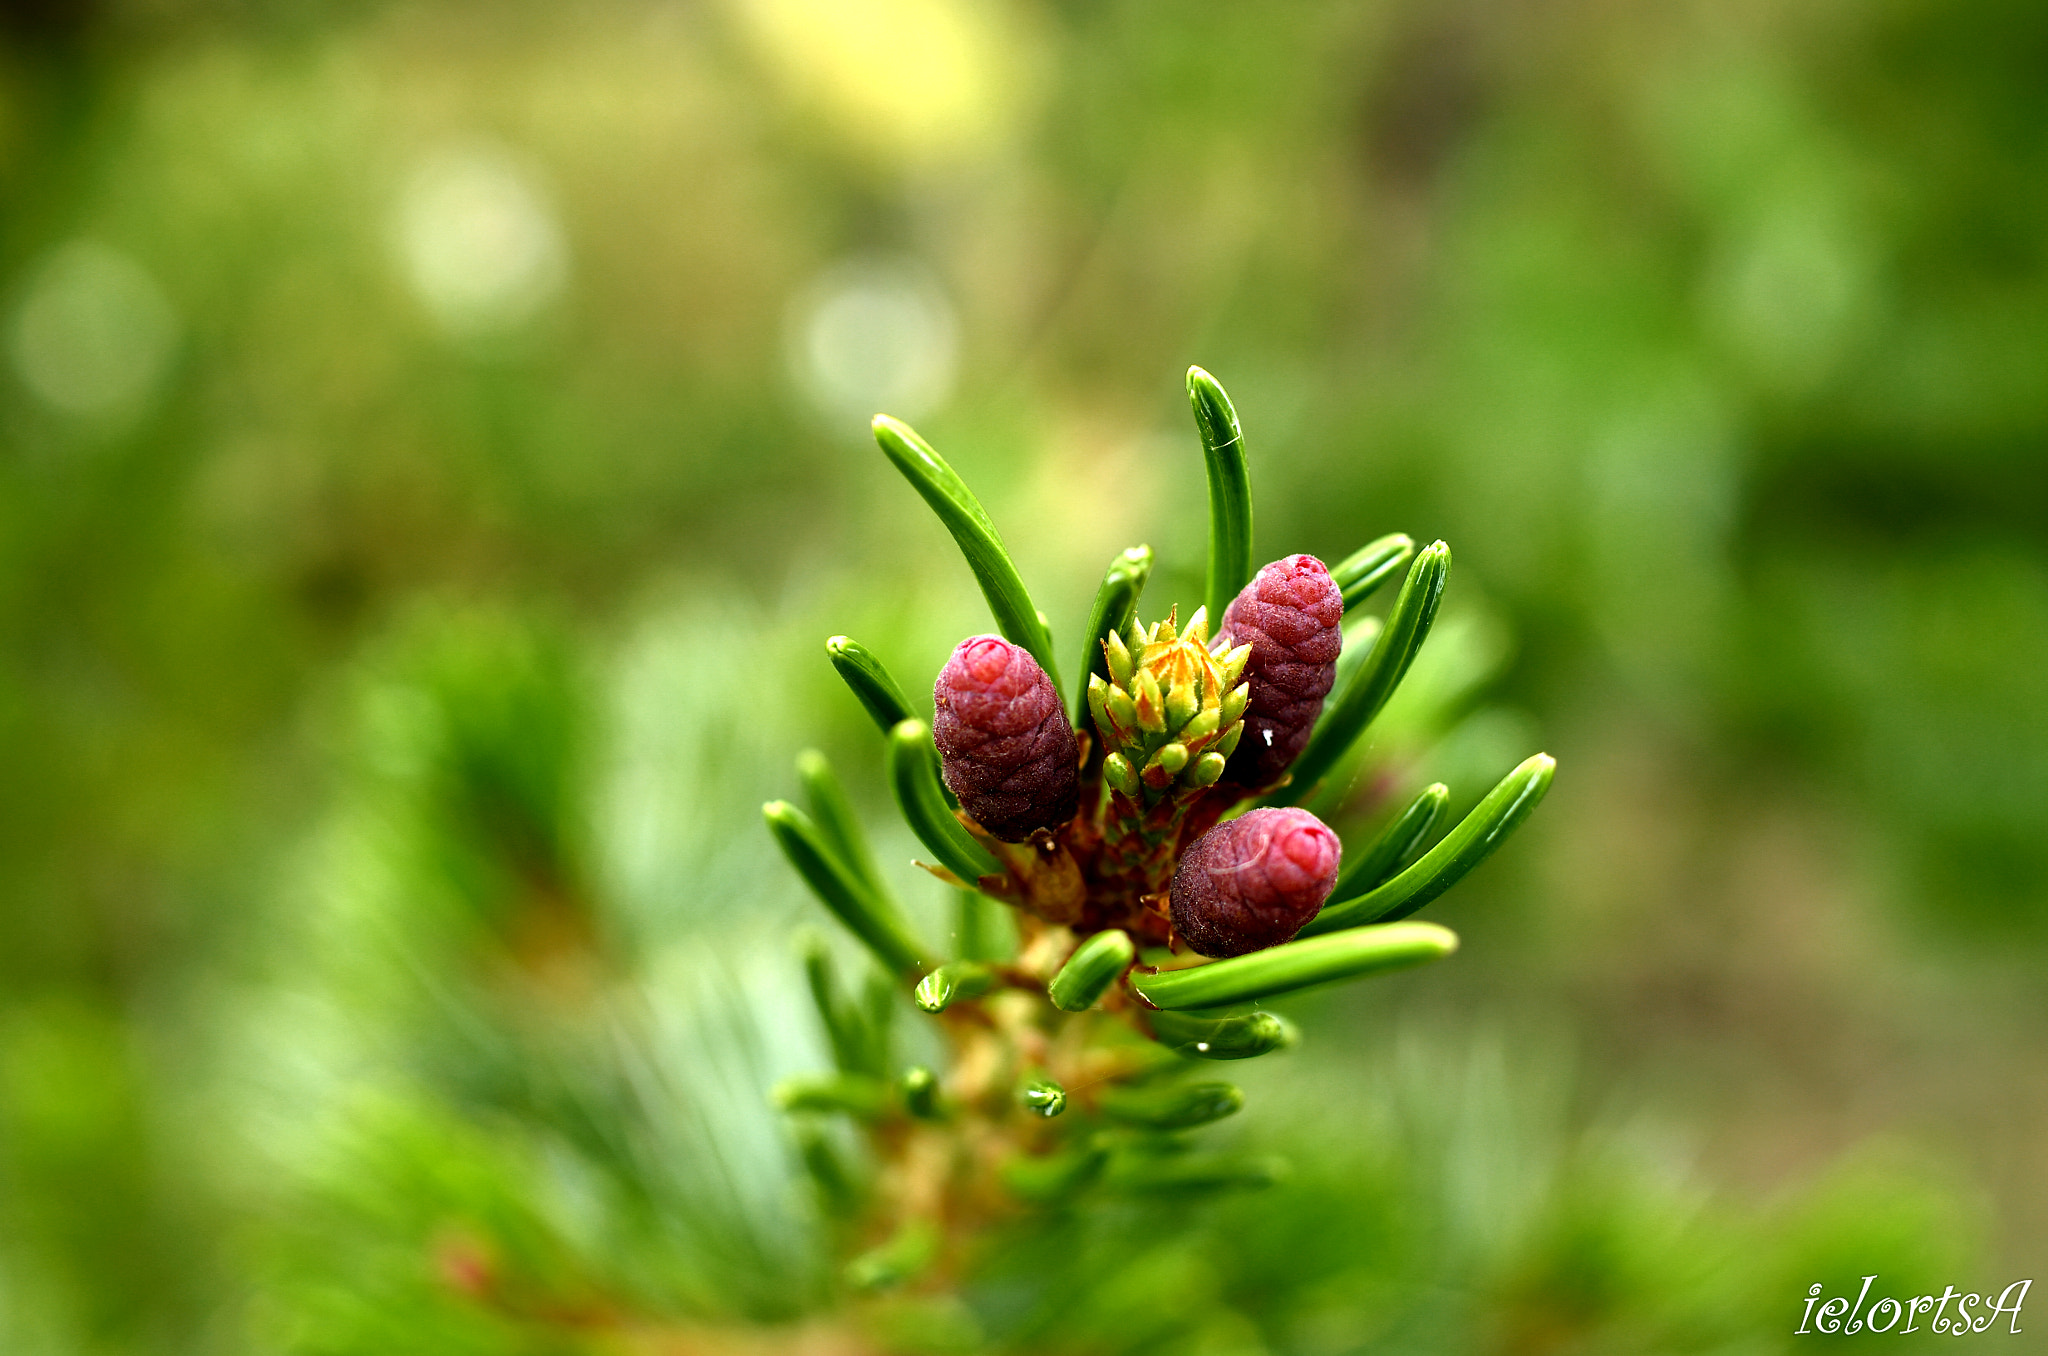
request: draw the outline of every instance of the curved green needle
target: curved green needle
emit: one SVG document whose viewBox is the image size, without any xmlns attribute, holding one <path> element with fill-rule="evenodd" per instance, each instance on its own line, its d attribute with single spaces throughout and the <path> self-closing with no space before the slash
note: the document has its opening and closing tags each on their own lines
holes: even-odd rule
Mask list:
<svg viewBox="0 0 2048 1356">
<path fill-rule="evenodd" d="M 1003 637 L 1031 652 L 1056 687 L 1060 686 L 1050 636 L 993 524 L 980 503 L 953 469 L 908 425 L 885 415 L 875 415 L 872 426 L 878 445 L 935 512 L 955 540 L 977 580 Z"/>
<path fill-rule="evenodd" d="M 1252 577 L 1252 503 L 1247 457 L 1239 419 L 1227 395 L 1212 376 L 1199 367 L 1189 367 L 1186 386 L 1203 444 L 1208 478 L 1210 517 L 1210 542 L 1205 595 L 1211 627 L 1220 627 L 1225 608 Z"/>
</svg>

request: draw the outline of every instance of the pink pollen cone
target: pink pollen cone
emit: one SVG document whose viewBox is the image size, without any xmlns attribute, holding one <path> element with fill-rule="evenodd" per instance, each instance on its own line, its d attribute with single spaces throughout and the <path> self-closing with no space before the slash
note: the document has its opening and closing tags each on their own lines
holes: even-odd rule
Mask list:
<svg viewBox="0 0 2048 1356">
<path fill-rule="evenodd" d="M 1259 808 L 1217 826 L 1194 843 L 1183 856 L 1170 888 L 1171 914 L 1176 934 L 1199 954 L 1218 958 L 1236 956 L 1287 942 L 1318 913 L 1337 881 L 1342 849 L 1338 836 L 1314 815 L 1298 808 Z"/>
<path fill-rule="evenodd" d="M 1248 643 L 1253 647 L 1244 672 L 1251 685 L 1241 738 L 1226 767 L 1225 779 L 1250 789 L 1273 786 L 1306 746 L 1335 678 L 1336 661 L 1341 647 L 1342 596 L 1321 560 L 1299 553 L 1264 566 L 1226 608 L 1219 633 L 1231 647 Z"/>
<path fill-rule="evenodd" d="M 965 811 L 990 834 L 1003 842 L 1024 842 L 1035 830 L 1056 828 L 1074 817 L 1078 806 L 1078 742 L 1052 681 L 1028 651 L 996 635 L 979 635 L 960 642 L 941 671 L 933 689 L 936 712 L 933 735 L 941 755 L 942 777 Z"/>
</svg>

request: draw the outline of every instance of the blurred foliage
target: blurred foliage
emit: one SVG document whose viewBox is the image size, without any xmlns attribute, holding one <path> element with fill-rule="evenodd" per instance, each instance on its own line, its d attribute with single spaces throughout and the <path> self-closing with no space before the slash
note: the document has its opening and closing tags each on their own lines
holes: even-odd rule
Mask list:
<svg viewBox="0 0 2048 1356">
<path fill-rule="evenodd" d="M 1285 1148 L 1298 1168 L 1267 1191 L 1133 1186 L 1012 1220 L 986 1241 L 963 1290 L 852 1295 L 825 1270 L 833 1213 L 798 1163 L 823 1152 L 854 1182 L 866 1169 L 837 1137 L 791 1143 L 765 1110 L 772 1083 L 827 1058 L 780 936 L 809 911 L 793 890 L 762 888 L 745 911 L 612 939 L 517 921 L 553 917 L 562 897 L 532 890 L 534 816 L 478 814 L 479 806 L 559 806 L 578 782 L 571 760 L 497 757 L 536 731 L 574 726 L 589 689 L 562 680 L 546 632 L 487 614 L 423 618 L 366 673 L 358 727 L 367 749 L 298 890 L 307 907 L 244 1016 L 221 1101 L 241 1109 L 277 1213 L 257 1233 L 255 1331 L 278 1349 L 312 1352 L 799 1350 L 1349 1351 L 1754 1351 L 1813 1277 L 1974 1275 L 1982 1212 L 1971 1187 L 1902 1147 L 1875 1146 L 1763 1207 L 1716 1197 L 1678 1143 L 1639 1114 L 1590 1109 L 1556 1036 L 1421 1019 L 1371 986 L 1305 997 L 1308 1049 L 1230 1071 L 1252 1086 L 1255 1112 L 1226 1135 L 1231 1151 Z M 668 767 L 679 798 L 732 833 L 751 818 L 693 758 Z M 738 693 L 725 703 L 649 707 L 634 743 L 662 744 L 662 727 L 736 718 L 753 703 Z M 656 625 L 713 662 L 772 648 L 742 631 L 719 642 L 688 612 Z M 1220 1159 L 1160 1136 L 1165 1173 Z M 586 876 L 595 919 L 617 913 L 609 888 Z M 765 882 L 777 881 L 763 844 L 747 850 Z M 668 696 L 697 688 L 682 668 L 667 674 Z M 611 806 L 651 793 L 621 785 Z M 1346 1031 L 1381 1037 L 1347 1049 Z"/>
<path fill-rule="evenodd" d="M 0 742 L 0 1346 L 11 1352 L 695 1349 L 746 1317 L 798 1325 L 827 1284 L 758 1080 L 815 1063 L 814 1033 L 760 1029 L 743 1014 L 797 1010 L 782 934 L 800 903 L 749 819 L 801 741 L 865 748 L 815 642 L 849 628 L 925 673 L 982 617 L 943 540 L 857 441 L 868 406 L 914 416 L 984 496 L 1052 616 L 1078 617 L 1103 560 L 1136 539 L 1161 550 L 1153 597 L 1194 599 L 1204 520 L 1178 402 L 1189 361 L 1217 371 L 1252 421 L 1260 538 L 1337 558 L 1388 526 L 1459 548 L 1442 635 L 1476 686 L 1388 716 L 1401 764 L 1464 795 L 1533 722 L 1574 769 L 1518 864 L 1494 864 L 1456 909 L 1468 952 L 1357 1014 L 1356 1050 L 1305 1050 L 1265 1096 L 1309 1083 L 1317 1102 L 1243 1131 L 1288 1143 L 1303 1175 L 1268 1196 L 1062 1222 L 1017 1242 L 969 1314 L 876 1310 L 868 1340 L 1040 1342 L 1032 1297 L 1102 1255 L 1180 1302 L 1150 1335 L 1074 1300 L 1077 1349 L 1770 1350 L 1815 1278 L 2004 1284 L 2048 1230 L 2033 1061 L 2048 900 L 2047 486 L 2048 141 L 2038 112 L 2048 13 L 2017 2 L 1529 7 L 1409 0 L 1377 7 L 925 0 L 422 4 L 24 0 L 0 11 Z M 1693 1179 L 1610 1146 L 1601 1088 L 1695 1146 Z M 1510 1227 L 1471 1223 L 1490 1173 L 1524 1193 Z M 1402 1074 L 1388 1032 L 1414 1030 L 1438 1078 Z M 517 1313 L 474 1303 L 479 1277 L 523 1277 Z M 1584 1060 L 1565 1093 L 1539 1084 L 1564 1049 Z"/>
</svg>

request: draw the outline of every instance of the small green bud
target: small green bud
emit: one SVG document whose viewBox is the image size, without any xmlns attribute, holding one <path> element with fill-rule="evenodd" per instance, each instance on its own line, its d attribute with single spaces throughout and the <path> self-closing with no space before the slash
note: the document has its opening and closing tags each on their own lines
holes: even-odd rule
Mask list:
<svg viewBox="0 0 2048 1356">
<path fill-rule="evenodd" d="M 1236 685 L 1241 679 L 1251 653 L 1251 646 L 1247 643 L 1229 651 L 1220 662 L 1224 685 L 1228 687 Z"/>
<path fill-rule="evenodd" d="M 1132 679 L 1133 663 L 1130 649 L 1116 632 L 1112 631 L 1105 636 L 1103 643 L 1111 680 L 1119 687 L 1128 687 Z"/>
<path fill-rule="evenodd" d="M 1214 735 L 1220 727 L 1223 717 L 1221 710 L 1212 707 L 1195 715 L 1180 729 L 1179 738 L 1181 742 L 1192 745 Z"/>
<path fill-rule="evenodd" d="M 1097 729 L 1106 729 L 1109 724 L 1106 712 L 1106 701 L 1110 688 L 1100 675 L 1090 673 L 1086 689 L 1086 701 L 1089 712 Z"/>
<path fill-rule="evenodd" d="M 913 996 L 915 1004 L 923 1011 L 936 1014 L 945 1010 L 955 1002 L 985 994 L 992 986 L 995 976 L 988 966 L 973 961 L 957 961 L 939 967 L 928 974 L 916 985 Z"/>
<path fill-rule="evenodd" d="M 1045 1118 L 1051 1118 L 1059 1115 L 1066 1109 L 1067 1095 L 1062 1086 L 1048 1078 L 1038 1077 L 1026 1081 L 1019 1091 L 1019 1100 L 1025 1108 Z"/>
<path fill-rule="evenodd" d="M 1207 606 L 1198 606 L 1189 619 L 1182 634 L 1183 638 L 1206 647 L 1208 642 L 1208 619 Z"/>
<path fill-rule="evenodd" d="M 1194 764 L 1186 779 L 1191 784 L 1198 787 L 1205 787 L 1213 785 L 1220 779 L 1228 760 L 1225 754 L 1213 750 L 1203 754 Z"/>
<path fill-rule="evenodd" d="M 1153 733 L 1164 733 L 1166 729 L 1164 699 L 1158 680 L 1149 670 L 1140 670 L 1135 676 L 1135 686 L 1132 691 L 1138 727 Z"/>
<path fill-rule="evenodd" d="M 1173 730 L 1179 730 L 1198 711 L 1200 699 L 1197 682 L 1176 682 L 1167 692 L 1165 701 L 1166 727 Z"/>
<path fill-rule="evenodd" d="M 1103 770 L 1104 780 L 1112 789 L 1128 797 L 1136 798 L 1140 784 L 1138 775 L 1124 755 L 1113 752 L 1106 757 Z"/>
<path fill-rule="evenodd" d="M 1227 694 L 1221 705 L 1221 718 L 1226 723 L 1237 721 L 1242 715 L 1248 702 L 1250 690 L 1250 683 L 1240 683 Z"/>
<path fill-rule="evenodd" d="M 1187 764 L 1189 755 L 1186 745 L 1178 742 L 1171 742 L 1161 747 L 1148 762 L 1147 772 L 1156 767 L 1164 770 L 1169 778 L 1178 774 Z"/>
<path fill-rule="evenodd" d="M 1137 731 L 1140 727 L 1136 706 L 1130 694 L 1122 688 L 1112 688 L 1105 697 L 1105 709 L 1115 730 L 1104 730 L 1106 738 Z"/>
<path fill-rule="evenodd" d="M 1213 751 L 1223 754 L 1227 758 L 1236 748 L 1245 728 L 1241 722 L 1229 727 L 1216 744 Z"/>
</svg>

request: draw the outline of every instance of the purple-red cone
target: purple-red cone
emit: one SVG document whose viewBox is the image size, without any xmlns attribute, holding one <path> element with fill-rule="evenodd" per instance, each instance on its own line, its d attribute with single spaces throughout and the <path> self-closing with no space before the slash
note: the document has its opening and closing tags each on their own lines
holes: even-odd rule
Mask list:
<svg viewBox="0 0 2048 1356">
<path fill-rule="evenodd" d="M 1078 744 L 1073 727 L 1048 676 L 1028 651 L 996 635 L 979 635 L 960 642 L 936 680 L 934 738 L 941 755 L 943 780 L 959 799 L 961 808 L 997 840 L 1024 842 L 1035 830 L 1055 828 L 1074 817 L 1078 807 Z"/>
<path fill-rule="evenodd" d="M 1219 632 L 1228 646 L 1252 645 L 1244 675 L 1250 684 L 1244 732 L 1226 768 L 1223 778 L 1248 788 L 1267 787 L 1277 781 L 1305 747 L 1335 678 L 1336 661 L 1341 647 L 1342 595 L 1321 560 L 1299 553 L 1264 566 L 1226 608 Z"/>
<path fill-rule="evenodd" d="M 1254 809 L 1209 831 L 1184 853 L 1170 887 L 1171 916 L 1177 936 L 1198 954 L 1218 958 L 1238 956 L 1288 941 L 1317 914 L 1336 883 L 1341 859 L 1341 841 L 1317 816 L 1297 808 Z"/>
</svg>

